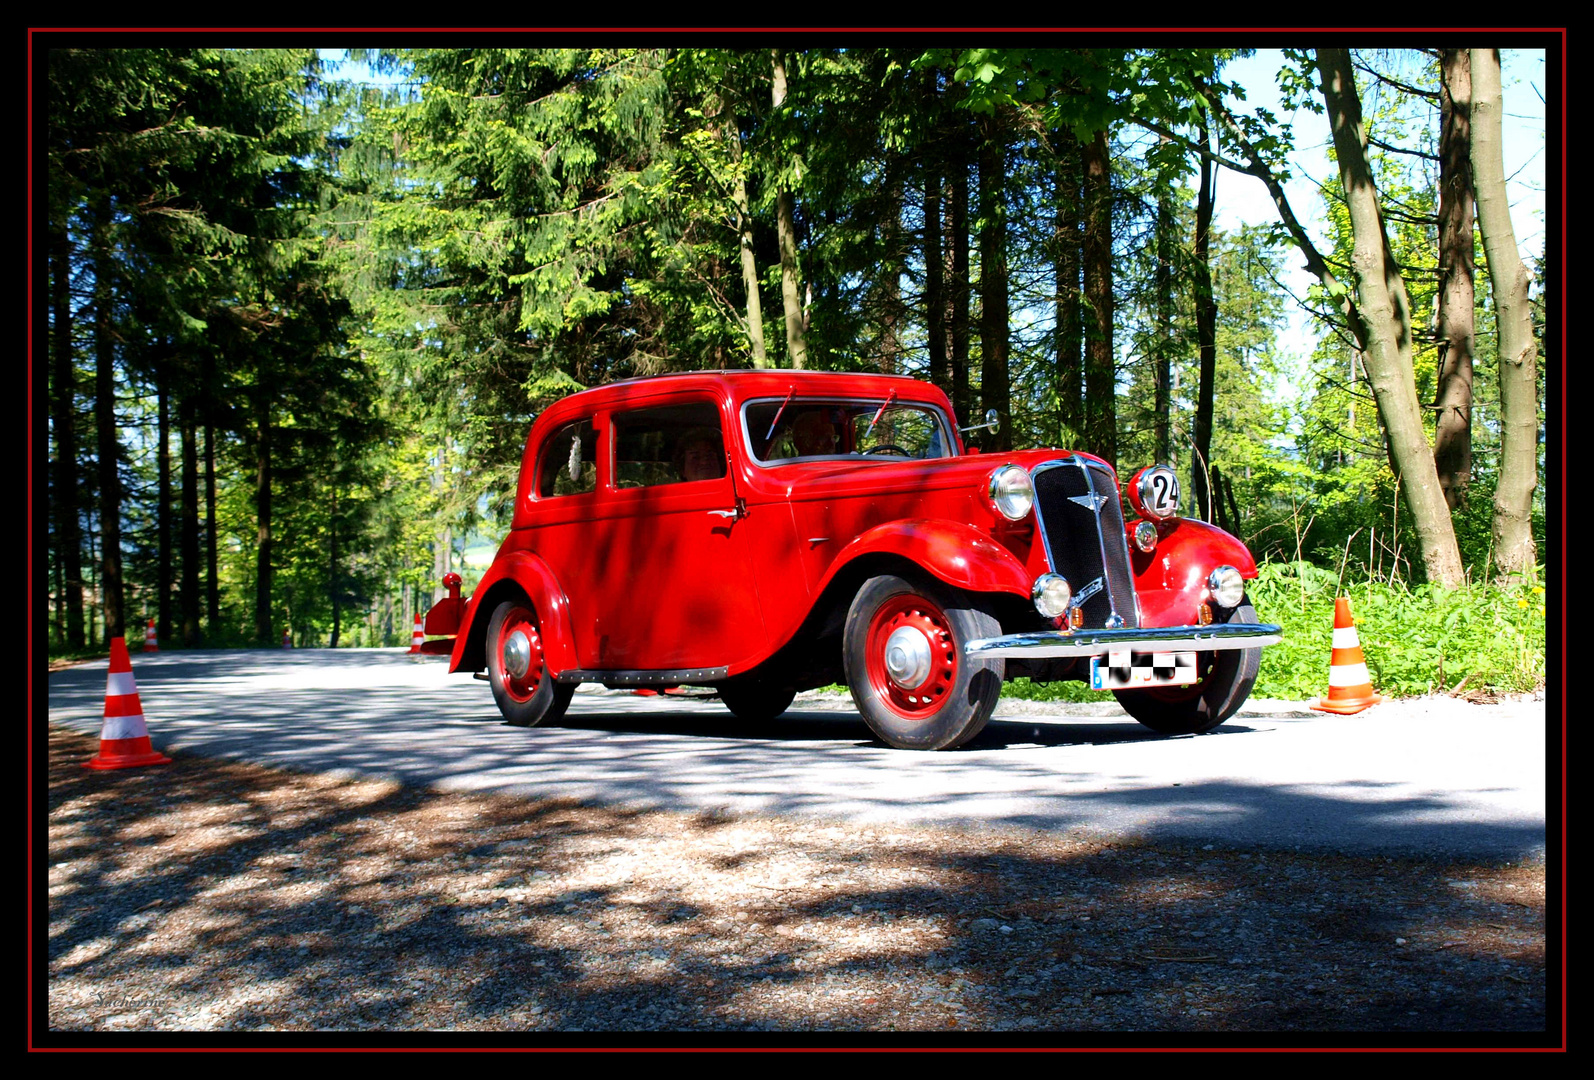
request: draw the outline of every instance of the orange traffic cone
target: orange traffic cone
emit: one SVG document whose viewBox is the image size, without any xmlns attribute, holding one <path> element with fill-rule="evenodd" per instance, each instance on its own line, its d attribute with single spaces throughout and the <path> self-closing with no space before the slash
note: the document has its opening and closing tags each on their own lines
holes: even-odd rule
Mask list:
<svg viewBox="0 0 1594 1080">
<path fill-rule="evenodd" d="M 1347 597 L 1336 598 L 1328 696 L 1310 705 L 1311 709 L 1342 714 L 1352 714 L 1379 703 L 1383 700 L 1372 687 Z"/>
<path fill-rule="evenodd" d="M 417 612 L 414 619 L 414 624 L 412 636 L 412 644 L 408 652 L 410 654 L 418 654 L 422 652 L 422 645 L 424 638 L 424 633 L 422 623 L 422 616 Z"/>
<path fill-rule="evenodd" d="M 155 621 L 151 618 L 148 622 L 144 643 L 143 651 L 148 652 L 157 652 L 158 648 Z"/>
<path fill-rule="evenodd" d="M 124 638 L 112 638 L 110 663 L 100 752 L 84 765 L 95 769 L 112 769 L 170 763 L 171 759 L 153 750 L 148 734 Z"/>
</svg>

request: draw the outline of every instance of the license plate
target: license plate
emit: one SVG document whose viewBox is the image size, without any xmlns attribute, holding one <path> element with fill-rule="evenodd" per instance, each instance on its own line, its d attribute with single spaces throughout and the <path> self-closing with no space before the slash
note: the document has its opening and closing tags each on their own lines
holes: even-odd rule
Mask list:
<svg viewBox="0 0 1594 1080">
<path fill-rule="evenodd" d="M 1129 650 L 1113 650 L 1105 655 L 1092 657 L 1090 663 L 1090 683 L 1093 690 L 1107 690 L 1190 684 L 1198 681 L 1195 652 L 1141 652 Z"/>
</svg>

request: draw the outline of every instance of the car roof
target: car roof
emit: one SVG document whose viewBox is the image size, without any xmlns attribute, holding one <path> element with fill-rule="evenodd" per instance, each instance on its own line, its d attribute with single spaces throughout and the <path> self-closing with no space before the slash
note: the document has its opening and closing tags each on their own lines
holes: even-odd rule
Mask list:
<svg viewBox="0 0 1594 1080">
<path fill-rule="evenodd" d="M 616 381 L 574 393 L 549 406 L 542 414 L 563 417 L 586 409 L 650 397 L 661 392 L 711 390 L 739 399 L 769 395 L 783 396 L 801 384 L 801 391 L 831 394 L 882 393 L 884 383 L 905 399 L 942 402 L 945 394 L 931 384 L 908 375 L 872 372 L 841 372 L 798 369 L 732 369 L 676 372 Z"/>
</svg>

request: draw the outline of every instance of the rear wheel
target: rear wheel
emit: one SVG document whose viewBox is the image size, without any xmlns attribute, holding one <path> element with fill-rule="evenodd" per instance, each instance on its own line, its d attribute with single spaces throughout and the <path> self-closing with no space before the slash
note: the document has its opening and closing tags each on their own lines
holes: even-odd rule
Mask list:
<svg viewBox="0 0 1594 1080">
<path fill-rule="evenodd" d="M 851 604 L 844 631 L 844 662 L 853 698 L 870 729 L 883 741 L 896 748 L 932 750 L 952 748 L 972 739 L 985 726 L 999 698 L 1005 663 L 1000 659 L 971 660 L 962 653 L 968 641 L 1000 634 L 1000 625 L 972 594 L 931 582 L 884 575 L 867 580 Z"/>
<path fill-rule="evenodd" d="M 1259 648 L 1196 653 L 1199 681 L 1189 685 L 1114 691 L 1119 704 L 1140 723 L 1162 734 L 1195 734 L 1213 730 L 1238 711 L 1248 697 L 1259 672 L 1261 652 Z M 1223 622 L 1256 624 L 1256 612 L 1245 598 Z"/>
<path fill-rule="evenodd" d="M 507 723 L 516 726 L 532 726 L 542 722 L 556 720 L 564 714 L 573 696 L 575 686 L 555 684 L 546 665 L 539 629 L 533 611 L 523 601 L 509 600 L 498 605 L 490 620 L 487 633 L 487 655 L 489 680 L 494 698 Z"/>
</svg>

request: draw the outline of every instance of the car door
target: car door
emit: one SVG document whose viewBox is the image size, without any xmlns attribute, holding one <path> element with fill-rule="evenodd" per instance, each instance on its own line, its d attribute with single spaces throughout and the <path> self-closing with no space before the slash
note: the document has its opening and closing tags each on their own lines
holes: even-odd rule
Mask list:
<svg viewBox="0 0 1594 1080">
<path fill-rule="evenodd" d="M 610 473 L 614 482 L 596 540 L 605 554 L 594 628 L 600 670 L 675 670 L 729 667 L 761 648 L 764 638 L 746 527 L 740 524 L 746 510 L 737 495 L 729 459 L 721 407 L 709 393 L 644 401 L 609 414 Z"/>
</svg>

